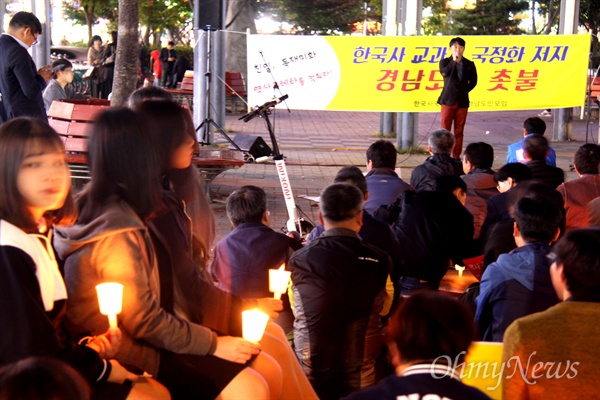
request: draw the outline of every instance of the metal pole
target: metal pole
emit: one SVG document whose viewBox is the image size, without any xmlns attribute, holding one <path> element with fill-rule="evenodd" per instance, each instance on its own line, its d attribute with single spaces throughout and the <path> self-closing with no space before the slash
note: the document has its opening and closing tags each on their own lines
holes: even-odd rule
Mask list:
<svg viewBox="0 0 600 400">
<path fill-rule="evenodd" d="M 207 90 L 206 77 L 207 69 L 208 39 L 207 30 L 195 29 L 196 46 L 194 48 L 194 58 L 197 62 L 194 62 L 194 89 L 193 93 L 194 103 L 194 122 L 195 126 L 199 126 L 204 120 L 210 118 L 210 115 L 207 115 L 207 105 L 208 99 L 205 94 Z M 205 141 L 210 145 L 212 142 L 212 137 L 206 138 L 202 138 L 202 131 L 197 131 L 197 139 L 200 143 Z M 194 18 L 198 18 L 195 14 Z"/>
<path fill-rule="evenodd" d="M 572 34 L 576 33 L 579 22 L 579 0 L 563 0 L 560 4 L 560 12 L 559 33 L 564 34 Z M 554 110 L 553 140 L 558 140 L 563 141 L 570 140 L 572 136 L 572 116 L 573 112 L 572 108 L 563 108 Z"/>
<path fill-rule="evenodd" d="M 212 66 L 211 95 L 211 99 L 213 119 L 219 126 L 224 127 L 225 125 L 225 87 L 222 82 L 224 82 L 225 78 L 225 31 L 214 31 L 213 38 L 212 57 Z"/>
<path fill-rule="evenodd" d="M 382 34 L 386 36 L 397 36 L 398 31 L 397 27 L 398 25 L 399 5 L 398 0 L 383 0 Z M 382 112 L 380 115 L 380 133 L 385 135 L 395 132 L 395 127 L 396 113 L 388 112 Z"/>
</svg>

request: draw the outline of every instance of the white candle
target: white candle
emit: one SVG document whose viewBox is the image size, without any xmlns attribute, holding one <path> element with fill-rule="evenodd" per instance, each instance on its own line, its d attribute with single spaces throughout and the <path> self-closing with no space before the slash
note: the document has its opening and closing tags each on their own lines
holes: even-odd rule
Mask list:
<svg viewBox="0 0 600 400">
<path fill-rule="evenodd" d="M 285 271 L 285 264 L 282 264 L 279 269 L 269 269 L 269 288 L 270 292 L 274 293 L 274 299 L 280 299 L 282 294 L 286 292 L 289 280 L 291 276 L 291 271 Z"/>
<path fill-rule="evenodd" d="M 122 311 L 122 307 L 123 285 L 119 283 L 114 283 L 103 283 L 96 286 L 100 310 L 100 313 L 108 316 L 110 327 L 117 328 L 117 315 Z"/>
<path fill-rule="evenodd" d="M 243 338 L 248 341 L 257 343 L 261 340 L 269 318 L 269 316 L 255 308 L 256 309 L 251 310 L 247 310 L 242 312 L 242 322 Z"/>
<path fill-rule="evenodd" d="M 455 270 L 459 271 L 458 272 L 458 276 L 462 278 L 463 272 L 465 269 L 465 267 L 464 266 L 460 266 L 456 264 L 455 266 Z"/>
</svg>

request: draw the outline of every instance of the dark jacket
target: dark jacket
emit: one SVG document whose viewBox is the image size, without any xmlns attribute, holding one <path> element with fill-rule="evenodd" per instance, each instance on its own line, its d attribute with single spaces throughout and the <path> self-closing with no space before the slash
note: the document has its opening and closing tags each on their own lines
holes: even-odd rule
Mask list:
<svg viewBox="0 0 600 400">
<path fill-rule="evenodd" d="M 381 321 L 379 314 L 382 309 L 386 280 L 390 270 L 390 261 L 386 255 L 361 240 L 355 232 L 348 229 L 330 229 L 310 244 L 294 253 L 289 262 L 292 278 L 296 319 L 294 323 L 294 341 L 296 354 L 320 399 L 335 399 L 375 383 L 375 363 L 381 352 L 383 344 Z"/>
<path fill-rule="evenodd" d="M 372 214 L 381 206 L 385 206 L 393 203 L 404 191 L 413 189 L 412 187 L 398 176 L 395 171 L 390 168 L 372 168 L 365 176 L 369 193 L 369 197 L 364 206 L 365 210 Z"/>
<path fill-rule="evenodd" d="M 471 248 L 474 229 L 472 216 L 454 195 L 450 193 L 433 191 L 405 192 L 400 214 L 394 228 L 400 246 L 401 266 L 404 276 L 432 282 L 439 282 L 447 272 L 451 259 L 456 263 L 460 263 L 468 254 Z"/>
<path fill-rule="evenodd" d="M 505 330 L 513 321 L 524 316 L 537 312 L 543 311 L 559 302 L 550 279 L 550 261 L 547 257 L 551 250 L 547 244 L 539 243 L 530 243 L 506 254 L 502 254 L 495 263 L 490 264 L 483 274 L 480 286 L 480 293 L 476 300 L 476 313 L 475 318 L 480 330 L 482 340 L 489 341 L 502 342 Z"/>
<path fill-rule="evenodd" d="M 495 195 L 499 194 L 496 181 L 494 179 L 494 171 L 477 168 L 462 176 L 462 178 L 467 185 L 467 197 L 465 206 L 469 212 L 473 215 L 475 232 L 473 238 L 479 238 L 481 229 L 487 214 L 488 199 Z"/>
<path fill-rule="evenodd" d="M 269 227 L 261 223 L 244 223 L 239 225 L 220 241 L 216 246 L 214 253 L 214 259 L 211 270 L 218 283 L 219 288 L 226 291 L 242 297 L 252 298 L 269 297 L 273 295 L 269 290 L 269 269 L 276 269 L 287 262 L 293 250 L 292 246 L 293 242 L 288 236 L 274 231 Z"/>
<path fill-rule="evenodd" d="M 530 169 L 532 173 L 532 179 L 543 182 L 555 189 L 564 182 L 564 174 L 563 170 L 557 167 L 553 167 L 546 164 L 545 160 L 530 160 L 526 164 Z"/>
<path fill-rule="evenodd" d="M 393 265 L 391 276 L 394 284 L 401 275 L 399 243 L 394 232 L 387 223 L 372 216 L 367 211 L 363 211 L 363 224 L 358 234 L 360 238 L 369 244 L 381 250 L 390 257 Z M 319 225 L 313 229 L 306 239 L 306 245 L 324 233 L 325 229 L 323 225 Z"/>
<path fill-rule="evenodd" d="M 450 106 L 457 102 L 460 108 L 468 108 L 470 104 L 469 97 L 469 93 L 477 84 L 477 73 L 475 65 L 473 62 L 463 57 L 460 63 L 462 66 L 462 79 L 459 79 L 458 64 L 450 57 L 440 60 L 439 65 L 440 72 L 444 78 L 444 87 L 438 100 L 438 104 Z"/>
<path fill-rule="evenodd" d="M 435 154 L 427 159 L 425 162 L 414 169 L 411 175 L 410 185 L 417 191 L 426 190 L 432 191 L 436 189 L 436 178 L 445 175 L 452 175 L 461 176 L 463 173 L 462 164 L 460 160 L 454 159 L 449 155 L 443 154 Z"/>
<path fill-rule="evenodd" d="M 66 290 L 62 299 L 54 300 L 43 295 L 38 278 L 44 276 L 54 282 L 49 286 L 64 284 L 58 273 L 58 268 L 55 261 L 49 239 L 43 235 L 28 234 L 4 220 L 0 220 L 0 327 L 0 367 L 25 358 L 35 356 L 55 357 L 72 364 L 91 384 L 102 378 L 106 379 L 108 375 L 103 371 L 106 364 L 92 348 L 77 345 L 67 340 L 60 326 L 65 313 Z M 39 271 L 49 271 L 53 269 L 57 272 L 55 277 Z"/>
<path fill-rule="evenodd" d="M 45 80 L 37 73 L 37 69 L 31 57 L 26 49 L 22 46 L 12 37 L 4 33 L 0 37 L 0 93 L 3 95 L 1 104 L 7 120 L 22 116 L 26 116 L 35 117 L 47 121 L 47 117 L 42 96 L 42 92 L 46 86 Z"/>
</svg>

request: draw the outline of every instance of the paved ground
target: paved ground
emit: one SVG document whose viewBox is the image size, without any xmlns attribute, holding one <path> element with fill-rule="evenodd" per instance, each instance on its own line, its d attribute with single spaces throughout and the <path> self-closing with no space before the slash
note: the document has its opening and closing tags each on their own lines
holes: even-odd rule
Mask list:
<svg viewBox="0 0 600 400">
<path fill-rule="evenodd" d="M 339 169 L 344 166 L 354 165 L 365 169 L 365 151 L 372 142 L 378 139 L 375 135 L 379 130 L 380 113 L 316 111 L 288 111 L 278 106 L 274 119 L 276 137 L 282 153 L 286 156 L 286 163 L 294 195 L 317 195 L 322 188 L 331 182 Z M 285 225 L 287 214 L 274 163 L 270 161 L 262 164 L 246 164 L 241 168 L 227 171 L 218 176 L 211 185 L 211 192 L 215 200 L 224 199 L 236 188 L 243 185 L 254 185 L 264 188 L 267 193 L 273 229 L 279 229 Z M 536 115 L 540 110 L 533 111 L 493 112 L 470 113 L 466 123 L 464 145 L 476 141 L 484 141 L 491 144 L 495 151 L 494 169 L 504 165 L 507 145 L 522 138 L 522 122 L 527 118 Z M 557 153 L 557 165 L 568 172 L 575 150 L 586 141 L 586 121 L 576 116 L 572 125 L 572 141 L 550 143 Z M 227 115 L 224 130 L 233 137 L 237 133 L 260 136 L 271 146 L 267 129 L 262 119 L 256 118 L 247 123 L 238 120 L 240 115 Z M 426 148 L 428 134 L 439 127 L 439 113 L 419 114 L 419 144 Z M 426 155 L 399 155 L 397 166 L 401 168 L 402 179 L 409 180 L 413 168 L 425 161 Z M 217 221 L 217 241 L 231 229 L 226 217 L 223 204 L 215 201 L 213 208 Z M 307 200 L 298 198 L 297 204 L 312 220 L 317 221 L 317 208 Z M 598 142 L 598 120 L 592 120 L 589 129 L 591 142 Z M 552 136 L 553 118 L 545 118 L 547 125 L 547 136 Z M 223 142 L 219 134 L 215 134 L 215 143 Z M 573 178 L 573 173 L 567 173 L 567 179 Z"/>
</svg>

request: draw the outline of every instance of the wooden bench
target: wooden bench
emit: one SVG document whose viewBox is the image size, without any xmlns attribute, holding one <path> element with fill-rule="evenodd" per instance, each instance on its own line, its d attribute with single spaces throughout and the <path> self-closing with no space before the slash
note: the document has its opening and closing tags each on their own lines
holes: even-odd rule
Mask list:
<svg viewBox="0 0 600 400">
<path fill-rule="evenodd" d="M 98 114 L 111 105 L 107 100 L 92 99 L 82 100 L 72 100 L 59 100 L 53 102 L 48 113 L 49 124 L 57 131 L 64 143 L 72 179 L 76 187 L 81 185 L 90 179 L 87 163 L 88 159 L 87 146 L 91 123 Z M 193 157 L 192 162 L 201 173 L 202 177 L 207 183 L 207 191 L 212 180 L 222 172 L 228 169 L 241 167 L 244 163 L 242 153 L 226 149 L 201 147 L 198 154 Z"/>
<path fill-rule="evenodd" d="M 242 74 L 239 72 L 226 72 L 226 77 L 225 81 L 226 83 L 225 88 L 226 104 L 228 100 L 231 104 L 231 109 L 234 114 L 238 112 L 237 105 L 241 97 L 247 100 L 247 91 L 245 83 Z M 244 111 L 246 108 L 244 105 Z"/>
</svg>

